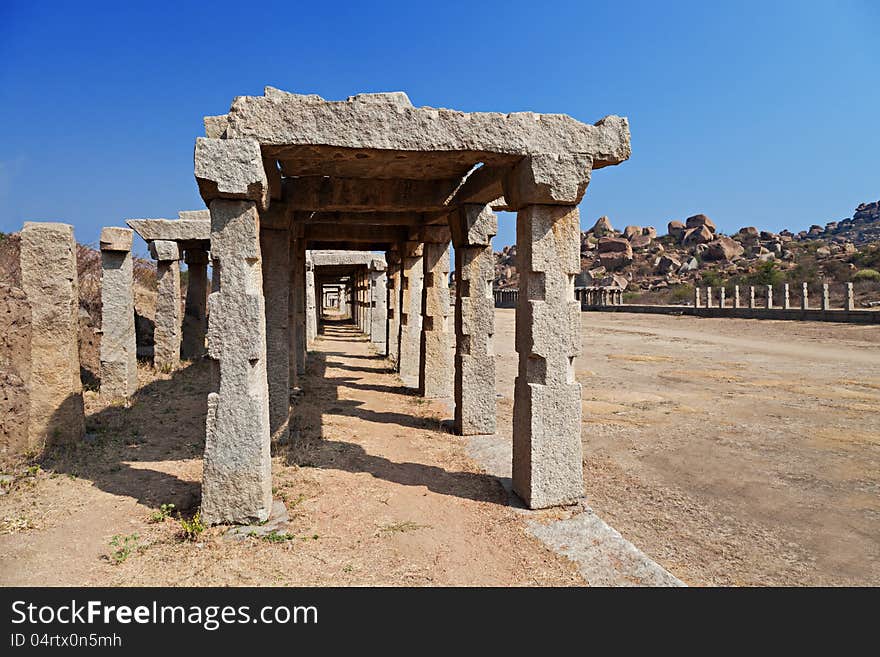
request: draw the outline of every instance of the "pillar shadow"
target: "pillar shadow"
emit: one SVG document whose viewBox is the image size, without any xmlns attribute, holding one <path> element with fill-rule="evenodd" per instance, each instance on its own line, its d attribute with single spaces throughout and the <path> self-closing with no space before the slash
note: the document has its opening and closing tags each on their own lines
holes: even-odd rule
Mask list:
<svg viewBox="0 0 880 657">
<path fill-rule="evenodd" d="M 86 437 L 73 443 L 49 445 L 37 461 L 43 470 L 89 480 L 102 491 L 135 499 L 146 507 L 157 508 L 163 504 L 172 503 L 177 511 L 186 512 L 196 509 L 200 503 L 201 483 L 163 471 L 159 464 L 163 462 L 182 461 L 201 458 L 204 451 L 206 403 L 210 378 L 208 361 L 187 364 L 168 378 L 154 381 L 139 389 L 131 399 L 129 405 L 113 404 L 86 416 Z"/>
<path fill-rule="evenodd" d="M 374 411 L 363 407 L 363 401 L 340 399 L 340 388 L 348 388 L 400 395 L 400 399 L 413 396 L 413 392 L 402 385 L 360 383 L 353 377 L 327 375 L 328 368 L 368 372 L 387 371 L 388 368 L 359 368 L 338 363 L 328 357 L 350 357 L 345 351 L 309 352 L 307 374 L 302 401 L 292 409 L 296 438 L 286 445 L 274 445 L 275 450 L 288 464 L 366 474 L 403 486 L 423 486 L 438 494 L 507 506 L 509 502 L 508 495 L 501 482 L 494 476 L 479 473 L 447 470 L 439 467 L 413 462 L 395 462 L 382 456 L 370 454 L 359 444 L 342 440 L 324 438 L 324 419 L 335 416 L 348 416 L 380 424 L 392 424 L 409 429 L 443 431 L 445 419 L 436 417 L 420 417 L 396 411 Z M 339 326 L 336 335 L 357 334 L 356 327 Z M 341 343 L 354 341 L 339 336 Z"/>
</svg>

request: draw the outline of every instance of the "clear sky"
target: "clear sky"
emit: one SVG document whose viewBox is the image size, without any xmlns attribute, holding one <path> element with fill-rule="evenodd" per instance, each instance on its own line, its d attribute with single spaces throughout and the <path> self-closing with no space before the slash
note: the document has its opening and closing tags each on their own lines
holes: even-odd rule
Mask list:
<svg viewBox="0 0 880 657">
<path fill-rule="evenodd" d="M 630 117 L 634 156 L 622 165 L 595 172 L 581 209 L 584 229 L 604 213 L 619 228 L 631 223 L 664 228 L 667 221 L 704 211 L 727 233 L 749 224 L 767 229 L 798 228 L 850 216 L 857 203 L 880 199 L 880 4 L 874 0 L 822 2 L 624 2 L 337 2 L 172 2 L 44 2 L 0 1 L 0 231 L 19 230 L 24 220 L 61 220 L 74 224 L 79 241 L 94 242 L 103 225 L 119 225 L 127 217 L 176 217 L 176 210 L 203 207 L 193 177 L 192 153 L 203 115 L 225 113 L 234 95 L 261 95 L 264 84 L 338 100 L 359 92 L 405 90 L 415 104 L 466 110 L 560 112 L 591 123 L 612 112 Z M 496 245 L 514 243 L 513 217 L 503 216 Z"/>
</svg>

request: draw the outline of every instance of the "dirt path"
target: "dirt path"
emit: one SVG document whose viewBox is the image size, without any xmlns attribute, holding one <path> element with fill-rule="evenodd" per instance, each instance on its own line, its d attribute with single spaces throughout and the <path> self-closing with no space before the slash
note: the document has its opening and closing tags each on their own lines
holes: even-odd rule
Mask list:
<svg viewBox="0 0 880 657">
<path fill-rule="evenodd" d="M 526 532 L 524 516 L 506 505 L 506 494 L 496 479 L 483 474 L 465 455 L 464 440 L 445 432 L 441 423 L 449 410 L 406 393 L 365 339 L 347 325 L 330 324 L 310 356 L 304 396 L 298 399 L 294 441 L 273 447 L 274 494 L 287 502 L 296 539 L 279 542 L 250 538 L 233 542 L 217 529 L 208 530 L 194 543 L 180 541 L 177 521 L 149 522 L 149 515 L 169 501 L 185 511 L 195 510 L 201 471 L 207 363 L 193 364 L 169 377 L 152 378 L 151 370 L 142 371 L 143 385 L 131 408 L 102 407 L 91 392 L 87 400 L 93 442 L 44 463 L 44 472 L 18 480 L 10 494 L 0 496 L 0 584 L 205 585 L 583 585 L 572 563 L 554 554 Z M 132 552 L 120 565 L 108 559 L 112 537 L 137 535 Z"/>
<path fill-rule="evenodd" d="M 690 584 L 880 585 L 880 327 L 828 323 L 696 318 L 616 313 L 584 313 L 582 317 L 583 355 L 577 362 L 577 376 L 583 387 L 583 432 L 587 502 L 611 525 L 667 569 Z M 509 423 L 515 365 L 513 311 L 501 310 L 496 313 L 496 349 L 498 360 L 499 426 Z"/>
</svg>

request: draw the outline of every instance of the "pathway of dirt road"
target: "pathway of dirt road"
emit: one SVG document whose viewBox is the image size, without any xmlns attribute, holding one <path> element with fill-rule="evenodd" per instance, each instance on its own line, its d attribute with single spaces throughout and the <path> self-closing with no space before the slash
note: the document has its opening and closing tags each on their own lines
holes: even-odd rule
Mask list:
<svg viewBox="0 0 880 657">
<path fill-rule="evenodd" d="M 507 495 L 496 479 L 483 474 L 465 455 L 465 441 L 446 432 L 441 421 L 450 414 L 443 404 L 428 402 L 404 390 L 386 362 L 350 324 L 329 324 L 310 355 L 304 395 L 295 401 L 297 417 L 289 443 L 273 446 L 274 493 L 289 507 L 295 539 L 275 542 L 253 538 L 233 542 L 218 527 L 204 532 L 196 543 L 180 541 L 178 521 L 150 522 L 149 516 L 165 501 L 191 513 L 196 509 L 203 445 L 207 363 L 194 364 L 168 378 L 142 370 L 143 386 L 131 408 L 102 407 L 92 392 L 87 397 L 90 429 L 96 437 L 90 445 L 46 461 L 42 472 L 18 480 L 9 494 L 0 496 L 0 584 L 183 585 L 365 585 L 583 585 L 572 562 L 553 553 L 525 531 L 525 515 L 506 505 Z M 130 555 L 113 564 L 111 538 L 136 535 Z"/>
</svg>

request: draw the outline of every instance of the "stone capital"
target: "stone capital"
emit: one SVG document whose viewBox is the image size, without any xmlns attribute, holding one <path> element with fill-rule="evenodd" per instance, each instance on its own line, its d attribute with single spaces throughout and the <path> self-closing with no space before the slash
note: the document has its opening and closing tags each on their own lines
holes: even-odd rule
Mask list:
<svg viewBox="0 0 880 657">
<path fill-rule="evenodd" d="M 491 240 L 497 233 L 497 216 L 488 205 L 476 204 L 463 204 L 456 213 L 450 214 L 450 225 L 453 242 L 456 247 L 473 246 L 487 246 L 491 244 Z"/>
<path fill-rule="evenodd" d="M 577 205 L 581 200 L 589 183 L 592 166 L 592 157 L 584 154 L 533 154 L 522 159 L 503 180 L 504 197 L 510 210 L 516 210 L 529 205 Z"/>
<path fill-rule="evenodd" d="M 159 261 L 176 261 L 180 259 L 180 252 L 177 242 L 166 240 L 154 240 L 149 243 L 149 251 L 152 258 Z"/>
<path fill-rule="evenodd" d="M 100 236 L 100 251 L 131 251 L 133 240 L 133 232 L 131 229 L 119 227 L 103 227 Z"/>
<path fill-rule="evenodd" d="M 219 198 L 257 201 L 261 209 L 267 209 L 269 205 L 270 186 L 264 166 L 259 142 L 252 139 L 216 139 L 200 137 L 196 140 L 194 159 L 195 163 L 194 172 L 201 196 L 208 205 L 212 199 Z"/>
</svg>

